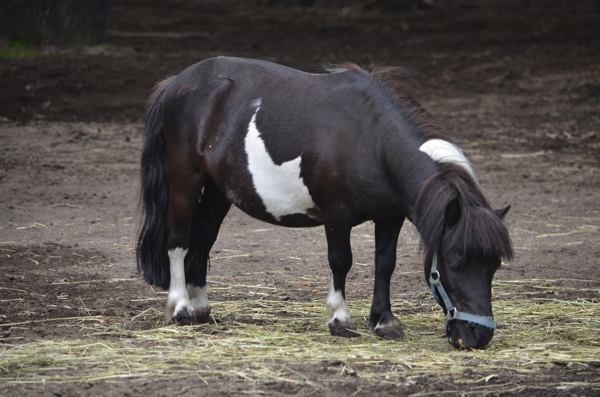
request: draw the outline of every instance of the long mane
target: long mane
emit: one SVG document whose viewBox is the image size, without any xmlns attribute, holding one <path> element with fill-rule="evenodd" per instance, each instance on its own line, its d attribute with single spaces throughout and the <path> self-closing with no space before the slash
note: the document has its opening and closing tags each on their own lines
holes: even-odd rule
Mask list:
<svg viewBox="0 0 600 397">
<path fill-rule="evenodd" d="M 424 184 L 419 194 L 415 209 L 415 223 L 421 235 L 425 251 L 430 254 L 439 247 L 443 240 L 450 251 L 466 256 L 487 257 L 485 258 L 501 257 L 511 261 L 513 254 L 512 244 L 508 231 L 501 218 L 491 207 L 467 171 L 461 167 L 451 163 L 440 163 L 438 167 L 438 172 L 432 175 Z M 457 224 L 450 229 L 446 228 L 445 212 L 448 205 L 453 199 L 458 199 L 461 211 L 461 216 Z"/>
<path fill-rule="evenodd" d="M 412 124 L 417 132 L 424 140 L 437 139 L 442 139 L 448 141 L 452 141 L 446 129 L 432 117 L 425 107 L 421 102 L 417 93 L 418 89 L 418 85 L 413 78 L 413 73 L 408 69 L 402 67 L 382 66 L 378 66 L 374 65 L 367 69 L 353 63 L 344 63 L 339 65 L 331 65 L 326 68 L 330 73 L 337 73 L 347 71 L 354 71 L 369 76 L 378 87 L 386 92 L 390 99 L 402 113 L 404 118 Z"/>
</svg>

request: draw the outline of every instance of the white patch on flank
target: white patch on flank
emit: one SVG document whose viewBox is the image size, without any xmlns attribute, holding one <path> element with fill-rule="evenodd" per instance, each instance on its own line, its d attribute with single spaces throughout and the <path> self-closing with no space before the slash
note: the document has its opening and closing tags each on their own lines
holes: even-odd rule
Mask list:
<svg viewBox="0 0 600 397">
<path fill-rule="evenodd" d="M 435 162 L 450 162 L 462 167 L 469 173 L 478 186 L 478 182 L 471 164 L 466 158 L 460 149 L 455 145 L 447 141 L 439 139 L 432 139 L 425 142 L 420 148 L 420 150 L 430 156 Z"/>
<path fill-rule="evenodd" d="M 167 306 L 166 313 L 167 321 L 170 321 L 173 316 L 176 315 L 183 310 L 186 310 L 191 313 L 196 313 L 190 303 L 188 291 L 186 287 L 184 264 L 184 260 L 188 250 L 181 248 L 176 248 L 168 251 L 168 255 L 170 262 L 170 283 L 167 301 Z"/>
<path fill-rule="evenodd" d="M 193 307 L 196 311 L 197 315 L 202 314 L 206 314 L 210 312 L 210 304 L 208 298 L 206 286 L 203 287 L 195 286 L 191 284 L 187 284 L 187 290 L 189 297 L 190 302 Z"/>
<path fill-rule="evenodd" d="M 342 295 L 341 291 L 335 291 L 332 278 L 329 291 L 326 302 L 327 314 L 328 319 L 327 324 L 331 323 L 336 319 L 343 323 L 353 323 L 354 321 L 347 307 L 347 301 Z"/>
<path fill-rule="evenodd" d="M 299 213 L 306 213 L 310 209 L 316 207 L 300 175 L 301 156 L 280 165 L 275 164 L 267 151 L 265 144 L 256 125 L 256 116 L 260 108 L 261 100 L 257 99 L 251 104 L 258 106 L 249 124 L 247 135 L 245 139 L 245 149 L 248 159 L 248 169 L 251 174 L 255 189 L 269 213 L 279 220 L 282 216 Z"/>
</svg>

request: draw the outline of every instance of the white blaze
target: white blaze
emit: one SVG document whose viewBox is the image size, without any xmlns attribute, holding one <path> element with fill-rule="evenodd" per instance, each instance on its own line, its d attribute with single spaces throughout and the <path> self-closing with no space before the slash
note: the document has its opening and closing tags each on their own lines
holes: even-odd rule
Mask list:
<svg viewBox="0 0 600 397">
<path fill-rule="evenodd" d="M 257 108 L 249 124 L 245 142 L 245 149 L 248 159 L 248 168 L 251 175 L 256 192 L 260 197 L 268 212 L 278 220 L 283 216 L 298 213 L 305 213 L 315 205 L 300 175 L 301 156 L 278 165 L 275 164 L 267 151 L 265 144 L 256 125 L 256 116 L 260 108 L 260 98 L 252 103 Z"/>
</svg>

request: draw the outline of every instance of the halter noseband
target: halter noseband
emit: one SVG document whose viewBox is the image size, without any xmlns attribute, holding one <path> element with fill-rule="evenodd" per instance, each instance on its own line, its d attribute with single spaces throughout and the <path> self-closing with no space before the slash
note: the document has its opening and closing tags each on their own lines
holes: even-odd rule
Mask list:
<svg viewBox="0 0 600 397">
<path fill-rule="evenodd" d="M 447 330 L 448 322 L 454 320 L 461 320 L 485 326 L 494 330 L 496 329 L 496 324 L 491 316 L 483 316 L 475 315 L 458 311 L 453 305 L 442 284 L 440 274 L 437 269 L 438 259 L 437 251 L 435 251 L 433 255 L 432 265 L 430 274 L 429 283 L 434 297 L 437 303 L 441 305 L 438 299 L 436 292 L 442 297 L 447 314 L 445 320 L 445 328 Z"/>
</svg>

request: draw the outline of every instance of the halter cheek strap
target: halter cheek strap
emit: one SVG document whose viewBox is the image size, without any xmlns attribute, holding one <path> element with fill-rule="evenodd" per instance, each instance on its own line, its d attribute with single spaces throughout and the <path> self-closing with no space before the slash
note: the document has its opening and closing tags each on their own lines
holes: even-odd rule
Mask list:
<svg viewBox="0 0 600 397">
<path fill-rule="evenodd" d="M 496 329 L 496 324 L 491 316 L 480 316 L 458 311 L 453 305 L 441 282 L 440 272 L 437 270 L 438 256 L 436 251 L 433 256 L 432 264 L 429 282 L 433 295 L 437 303 L 441 305 L 436 294 L 439 294 L 443 300 L 447 312 L 445 322 L 445 327 L 447 330 L 448 322 L 454 320 L 461 320 L 485 326 L 494 330 Z"/>
</svg>

